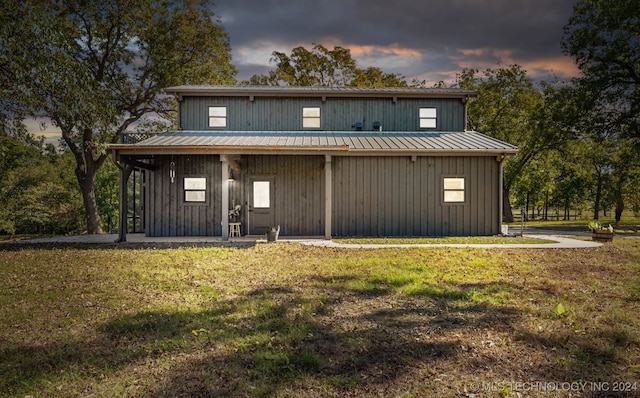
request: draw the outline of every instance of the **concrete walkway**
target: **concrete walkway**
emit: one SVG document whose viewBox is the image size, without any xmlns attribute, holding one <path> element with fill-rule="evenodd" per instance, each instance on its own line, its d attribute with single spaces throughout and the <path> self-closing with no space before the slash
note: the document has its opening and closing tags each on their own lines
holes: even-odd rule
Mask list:
<svg viewBox="0 0 640 398">
<path fill-rule="evenodd" d="M 301 244 L 325 247 L 363 249 L 394 248 L 423 247 L 479 248 L 508 248 L 531 249 L 567 249 L 600 247 L 601 243 L 585 240 L 572 239 L 564 234 L 560 235 L 549 231 L 536 231 L 530 234 L 528 230 L 525 236 L 551 240 L 557 243 L 535 244 L 517 244 L 518 238 L 512 238 L 515 243 L 501 244 L 378 244 L 361 244 L 343 243 L 317 238 L 295 238 L 281 237 L 278 242 L 296 242 Z M 32 239 L 12 242 L 10 244 L 51 244 L 60 243 L 73 244 L 77 243 L 84 244 L 114 244 L 117 238 L 116 234 L 103 234 L 101 235 L 82 235 Z M 167 244 L 212 243 L 223 243 L 220 237 L 147 237 L 142 234 L 127 234 L 127 243 L 163 243 Z M 231 238 L 228 243 L 249 243 L 266 242 L 265 238 L 255 237 L 243 237 L 241 238 Z M 3 244 L 8 244 L 4 241 L 0 246 L 0 251 Z"/>
<path fill-rule="evenodd" d="M 362 244 L 342 243 L 325 240 L 300 241 L 301 244 L 329 247 L 363 249 L 396 248 L 419 247 L 440 247 L 463 248 L 507 248 L 530 249 L 563 249 L 592 248 L 602 246 L 602 243 L 597 242 L 573 239 L 566 237 L 554 235 L 540 235 L 523 235 L 526 237 L 532 237 L 556 241 L 556 243 L 526 244 L 513 243 L 497 244 L 452 244 L 448 243 L 438 244 Z M 518 238 L 512 238 L 516 243 Z"/>
</svg>

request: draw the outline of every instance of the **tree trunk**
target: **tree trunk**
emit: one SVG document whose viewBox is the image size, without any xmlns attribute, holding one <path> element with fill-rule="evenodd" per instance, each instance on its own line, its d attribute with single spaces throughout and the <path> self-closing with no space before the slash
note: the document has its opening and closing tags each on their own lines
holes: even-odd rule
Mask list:
<svg viewBox="0 0 640 398">
<path fill-rule="evenodd" d="M 548 216 L 549 200 L 549 190 L 547 190 L 546 193 L 544 204 L 544 213 L 543 217 L 545 221 L 548 220 Z"/>
<path fill-rule="evenodd" d="M 616 201 L 615 212 L 615 217 L 616 225 L 620 223 L 622 213 L 624 209 L 624 200 L 622 196 L 623 195 L 618 195 L 618 197 Z"/>
<path fill-rule="evenodd" d="M 602 178 L 600 174 L 599 175 L 598 173 L 596 190 L 594 202 L 594 220 L 598 220 L 599 218 L 600 205 L 602 193 L 602 184 L 603 186 Z"/>
<path fill-rule="evenodd" d="M 75 173 L 81 189 L 86 215 L 87 231 L 88 234 L 102 234 L 103 232 L 101 225 L 99 213 L 96 201 L 95 190 L 94 191 L 96 170 L 91 169 L 87 166 L 87 170 L 83 170 L 79 167 L 77 167 Z"/>
<path fill-rule="evenodd" d="M 504 187 L 503 188 L 503 221 L 506 222 L 514 222 L 514 218 L 509 198 L 510 190 L 511 189 L 506 186 Z"/>
</svg>

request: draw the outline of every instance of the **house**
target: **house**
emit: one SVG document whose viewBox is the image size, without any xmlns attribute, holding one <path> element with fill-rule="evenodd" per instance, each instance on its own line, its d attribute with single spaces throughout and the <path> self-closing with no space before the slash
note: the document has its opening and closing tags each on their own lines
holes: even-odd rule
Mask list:
<svg viewBox="0 0 640 398">
<path fill-rule="evenodd" d="M 456 236 L 493 235 L 501 233 L 502 185 L 502 160 L 518 151 L 516 147 L 466 128 L 466 103 L 477 94 L 469 90 L 429 88 L 378 88 L 178 86 L 165 89 L 178 100 L 179 128 L 135 143 L 120 143 L 109 146 L 115 159 L 122 167 L 120 190 L 126 193 L 126 182 L 131 170 L 143 170 L 141 218 L 146 236 L 219 236 L 226 240 L 229 236 L 229 210 L 241 205 L 239 221 L 242 235 L 259 235 L 278 225 L 283 236 L 311 236 L 329 238 L 336 236 Z M 127 214 L 126 194 L 122 194 L 122 214 Z M 126 228 L 121 227 L 121 241 L 126 239 Z"/>
</svg>

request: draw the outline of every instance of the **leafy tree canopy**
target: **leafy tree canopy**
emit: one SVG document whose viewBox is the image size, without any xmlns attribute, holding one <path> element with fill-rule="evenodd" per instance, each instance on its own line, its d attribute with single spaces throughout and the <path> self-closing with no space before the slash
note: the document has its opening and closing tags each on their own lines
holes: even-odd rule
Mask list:
<svg viewBox="0 0 640 398">
<path fill-rule="evenodd" d="M 588 94 L 590 105 L 606 115 L 606 122 L 611 126 L 620 126 L 624 124 L 628 126 L 627 134 L 638 137 L 640 121 L 640 12 L 640 0 L 581 0 L 574 7 L 574 13 L 565 27 L 562 45 L 564 52 L 574 58 L 583 75 L 577 82 Z"/>
<path fill-rule="evenodd" d="M 352 58 L 350 50 L 339 46 L 334 46 L 332 51 L 320 44 L 314 44 L 310 51 L 302 46 L 294 48 L 290 54 L 274 51 L 272 55 L 271 62 L 276 64 L 276 68 L 265 75 L 253 75 L 248 81 L 244 81 L 243 85 L 292 86 L 341 86 L 364 87 L 406 87 L 407 83 L 402 75 L 386 73 L 375 67 L 370 67 L 366 69 L 357 68 L 357 62 Z"/>
<path fill-rule="evenodd" d="M 233 84 L 236 71 L 231 64 L 230 47 L 226 33 L 211 10 L 212 4 L 205 0 L 165 0 L 73 1 L 5 0 L 0 7 L 0 82 L 4 83 L 0 93 L 6 120 L 13 115 L 47 116 L 63 132 L 61 136 L 76 160 L 75 174 L 81 189 L 87 216 L 88 233 L 101 232 L 95 197 L 94 184 L 96 172 L 108 157 L 103 148 L 108 144 L 117 142 L 120 136 L 146 116 L 152 114 L 167 115 L 171 110 L 171 102 L 159 95 L 164 87 L 181 84 Z"/>
</svg>

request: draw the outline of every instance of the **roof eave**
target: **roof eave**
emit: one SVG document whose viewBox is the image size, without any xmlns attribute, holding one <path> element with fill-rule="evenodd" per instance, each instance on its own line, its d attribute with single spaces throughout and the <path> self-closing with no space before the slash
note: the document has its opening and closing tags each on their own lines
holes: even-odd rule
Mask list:
<svg viewBox="0 0 640 398">
<path fill-rule="evenodd" d="M 189 96 L 225 96 L 248 97 L 314 97 L 325 98 L 329 97 L 348 98 L 366 97 L 371 98 L 426 98 L 461 99 L 477 97 L 478 92 L 470 90 L 455 90 L 451 91 L 436 89 L 410 90 L 399 88 L 372 89 L 358 90 L 340 90 L 318 87 L 311 87 L 307 89 L 298 87 L 294 89 L 285 87 L 237 87 L 177 86 L 165 88 L 163 93 L 180 97 Z"/>
<path fill-rule="evenodd" d="M 160 155 L 173 154 L 177 155 L 186 154 L 249 154 L 281 154 L 300 155 L 313 154 L 317 155 L 328 154 L 363 156 L 403 156 L 407 155 L 430 156 L 491 156 L 500 155 L 509 156 L 517 154 L 517 149 L 506 148 L 484 149 L 358 149 L 352 149 L 347 146 L 300 146 L 295 148 L 283 146 L 216 146 L 182 145 L 171 146 L 161 145 L 114 144 L 107 147 L 110 151 L 125 155 Z"/>
</svg>

